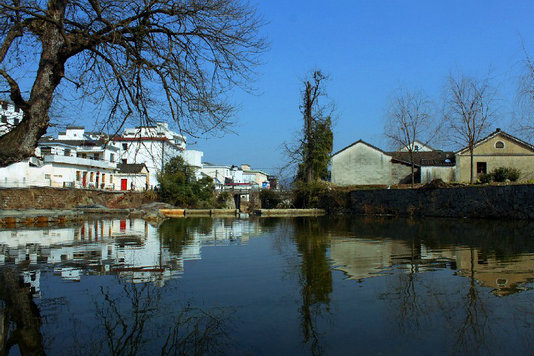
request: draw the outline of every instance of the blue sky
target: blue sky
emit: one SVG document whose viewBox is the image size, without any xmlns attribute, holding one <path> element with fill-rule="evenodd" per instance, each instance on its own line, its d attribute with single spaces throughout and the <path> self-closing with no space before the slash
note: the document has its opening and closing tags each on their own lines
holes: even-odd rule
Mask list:
<svg viewBox="0 0 534 356">
<path fill-rule="evenodd" d="M 205 151 L 204 160 L 214 163 L 249 163 L 255 167 L 273 171 L 284 163 L 285 157 L 279 145 L 291 139 L 301 126 L 299 107 L 301 80 L 311 69 L 319 68 L 331 76 L 326 89 L 337 108 L 334 132 L 334 152 L 360 138 L 384 148 L 383 127 L 384 112 L 394 90 L 400 87 L 422 90 L 436 101 L 440 100 L 447 74 L 461 72 L 470 76 L 486 76 L 489 72 L 499 90 L 502 119 L 497 124 L 504 129 L 510 128 L 518 77 L 521 72 L 524 57 L 523 46 L 534 56 L 534 1 L 462 1 L 458 0 L 438 1 L 286 1 L 256 1 L 258 10 L 268 23 L 262 31 L 272 45 L 263 58 L 264 64 L 257 68 L 259 75 L 254 87 L 259 88 L 255 96 L 237 92 L 233 96 L 241 109 L 235 117 L 237 135 L 227 135 L 222 138 L 199 139 L 189 147 Z"/>
</svg>

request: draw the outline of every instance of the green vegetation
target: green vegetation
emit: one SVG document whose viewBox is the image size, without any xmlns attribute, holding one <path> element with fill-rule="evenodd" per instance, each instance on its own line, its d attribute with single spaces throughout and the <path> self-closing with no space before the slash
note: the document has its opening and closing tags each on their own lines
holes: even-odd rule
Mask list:
<svg viewBox="0 0 534 356">
<path fill-rule="evenodd" d="M 196 181 L 195 174 L 195 169 L 184 162 L 183 158 L 178 156 L 172 158 L 165 166 L 163 171 L 157 176 L 160 183 L 158 191 L 159 196 L 161 200 L 168 203 L 179 207 L 198 208 L 211 208 L 223 203 L 220 199 L 215 197 L 213 181 L 209 176 Z"/>
<path fill-rule="evenodd" d="M 260 191 L 260 195 L 261 207 L 264 209 L 272 209 L 276 208 L 281 204 L 283 200 L 279 193 L 275 191 L 268 189 L 264 189 Z"/>
<path fill-rule="evenodd" d="M 508 180 L 514 182 L 518 180 L 521 174 L 519 170 L 515 168 L 505 167 L 498 167 L 491 172 L 487 174 L 483 174 L 478 177 L 480 183 L 486 184 L 492 182 L 504 182 Z"/>
</svg>

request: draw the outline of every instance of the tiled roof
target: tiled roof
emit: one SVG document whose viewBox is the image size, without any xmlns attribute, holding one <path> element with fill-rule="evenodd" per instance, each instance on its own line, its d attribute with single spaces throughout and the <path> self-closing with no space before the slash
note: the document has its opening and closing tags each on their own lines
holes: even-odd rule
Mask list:
<svg viewBox="0 0 534 356">
<path fill-rule="evenodd" d="M 145 164 L 141 164 L 117 164 L 117 168 L 119 171 L 119 173 L 136 174 L 142 173 L 143 168 L 147 169 Z"/>
<path fill-rule="evenodd" d="M 413 153 L 414 157 L 414 161 L 415 165 L 420 166 L 455 166 L 455 156 L 453 152 L 447 152 L 436 150 L 438 151 L 416 152 Z M 392 156 L 392 160 L 394 160 L 403 163 L 411 164 L 410 153 L 408 152 L 387 152 L 388 155 Z"/>
</svg>

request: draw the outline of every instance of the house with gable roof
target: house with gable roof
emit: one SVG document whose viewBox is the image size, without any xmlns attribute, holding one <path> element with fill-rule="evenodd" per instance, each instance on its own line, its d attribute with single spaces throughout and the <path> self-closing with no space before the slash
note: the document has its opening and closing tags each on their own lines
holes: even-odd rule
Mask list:
<svg viewBox="0 0 534 356">
<path fill-rule="evenodd" d="M 359 140 L 333 154 L 331 161 L 331 179 L 334 184 L 342 186 L 355 185 L 384 185 L 407 184 L 411 182 L 411 160 L 410 153 L 405 150 L 393 152 L 387 152 L 362 140 Z M 448 182 L 453 181 L 455 177 L 454 173 L 455 159 L 454 153 L 433 149 L 429 146 L 417 143 L 420 149 L 413 153 L 414 157 L 415 181 L 425 183 L 438 178 Z"/>
<path fill-rule="evenodd" d="M 482 174 L 486 174 L 499 167 L 507 167 L 519 169 L 521 173 L 520 180 L 525 181 L 534 179 L 534 146 L 497 128 L 495 131 L 477 142 L 474 147 L 473 156 L 474 163 L 473 168 L 475 178 Z M 456 152 L 456 181 L 461 182 L 469 182 L 471 165 L 469 148 L 466 147 Z"/>
</svg>

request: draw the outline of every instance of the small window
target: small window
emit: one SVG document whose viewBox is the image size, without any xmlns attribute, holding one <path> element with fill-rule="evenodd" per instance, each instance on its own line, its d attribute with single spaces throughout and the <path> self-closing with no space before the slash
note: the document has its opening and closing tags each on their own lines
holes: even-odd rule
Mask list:
<svg viewBox="0 0 534 356">
<path fill-rule="evenodd" d="M 81 179 L 81 173 L 80 171 L 76 171 L 76 181 L 80 181 Z"/>
<path fill-rule="evenodd" d="M 0 119 L 1 122 L 3 123 L 7 123 L 7 117 L 4 115 L 2 115 Z"/>
<path fill-rule="evenodd" d="M 477 174 L 486 174 L 487 172 L 487 163 L 485 162 L 477 162 Z"/>
<path fill-rule="evenodd" d="M 128 144 L 127 143 L 123 143 L 122 146 L 123 150 L 127 150 L 128 148 Z"/>
<path fill-rule="evenodd" d="M 45 179 L 49 179 L 52 177 L 50 176 L 52 175 L 48 174 L 43 175 L 45 176 Z"/>
<path fill-rule="evenodd" d="M 420 149 L 419 145 L 415 145 L 414 148 L 415 151 L 419 151 Z"/>
<path fill-rule="evenodd" d="M 499 149 L 503 149 L 505 145 L 504 146 L 504 142 L 500 141 L 497 141 L 495 145 L 495 148 Z"/>
<path fill-rule="evenodd" d="M 71 150 L 69 149 L 65 149 L 64 152 L 64 156 L 70 156 L 71 154 Z"/>
<path fill-rule="evenodd" d="M 110 155 L 110 162 L 114 162 L 115 160 L 114 154 L 112 152 Z"/>
<path fill-rule="evenodd" d="M 90 182 L 93 182 L 94 180 L 94 172 L 90 172 Z"/>
<path fill-rule="evenodd" d="M 127 164 L 127 159 L 122 159 L 121 162 L 122 160 L 122 164 Z"/>
<path fill-rule="evenodd" d="M 8 104 L 6 103 L 2 103 L 2 108 L 5 110 L 9 109 L 8 108 Z"/>
<path fill-rule="evenodd" d="M 14 125 L 18 125 L 20 121 L 20 119 L 16 118 L 14 120 Z"/>
</svg>

